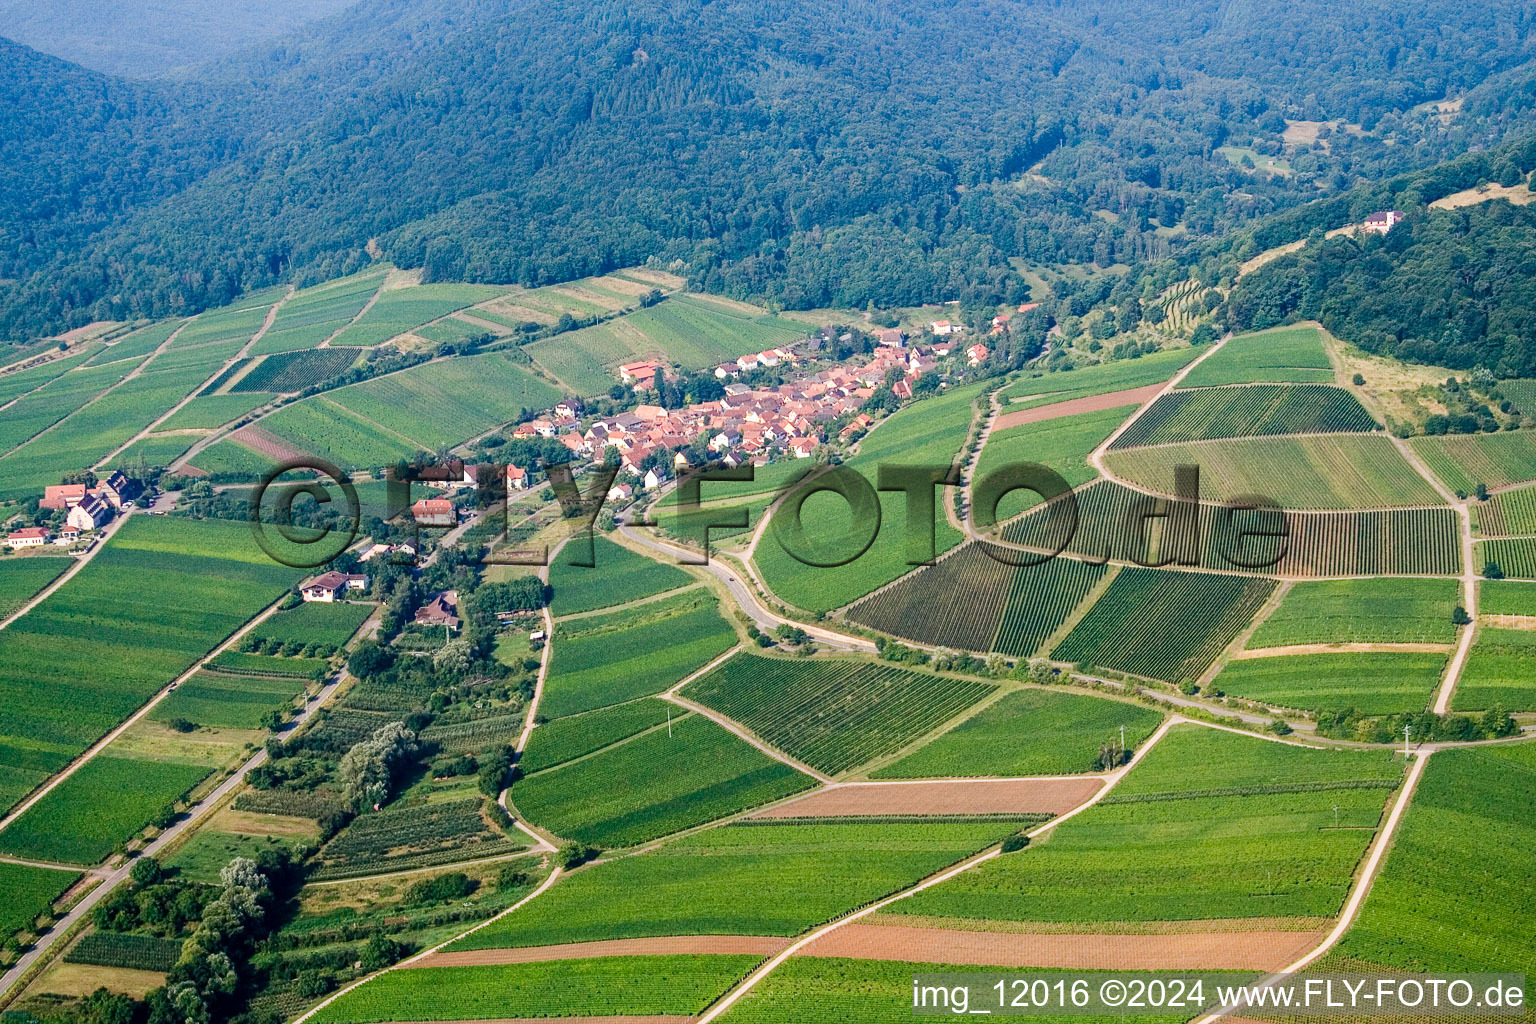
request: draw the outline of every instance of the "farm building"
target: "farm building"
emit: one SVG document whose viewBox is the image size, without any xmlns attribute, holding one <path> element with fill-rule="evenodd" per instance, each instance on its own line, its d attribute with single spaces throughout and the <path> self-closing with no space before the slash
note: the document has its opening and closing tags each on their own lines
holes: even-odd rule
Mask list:
<svg viewBox="0 0 1536 1024">
<path fill-rule="evenodd" d="M 86 496 L 87 488 L 84 483 L 54 485 L 46 486 L 44 496 L 39 502 L 39 507 L 54 510 L 70 508 L 79 503 Z"/>
<path fill-rule="evenodd" d="M 104 498 L 116 509 L 120 509 L 129 504 L 142 492 L 142 487 L 137 480 L 128 477 L 120 470 L 114 470 L 109 477 L 90 492 Z"/>
<path fill-rule="evenodd" d="M 81 532 L 76 526 L 64 525 L 54 539 L 53 544 L 57 546 L 66 546 L 80 539 Z"/>
<path fill-rule="evenodd" d="M 350 590 L 362 591 L 368 587 L 368 576 L 361 574 L 346 574 L 334 571 L 330 571 L 301 586 L 301 595 L 304 601 L 333 602 Z"/>
<path fill-rule="evenodd" d="M 83 531 L 93 530 L 110 521 L 114 513 L 113 508 L 107 499 L 95 493 L 91 493 L 70 508 L 66 523 Z"/>
<path fill-rule="evenodd" d="M 638 382 L 644 384 L 651 382 L 656 372 L 663 369 L 661 364 L 651 361 L 639 361 L 630 363 L 622 364 L 619 369 L 621 379 L 625 384 Z"/>
<path fill-rule="evenodd" d="M 1403 212 L 1395 210 L 1386 210 L 1372 213 L 1367 216 L 1362 226 L 1365 231 L 1385 235 L 1398 223 L 1404 218 Z"/>
<path fill-rule="evenodd" d="M 7 546 L 13 549 L 42 546 L 49 540 L 51 533 L 47 528 L 34 526 L 16 530 L 9 533 L 6 540 Z"/>
</svg>

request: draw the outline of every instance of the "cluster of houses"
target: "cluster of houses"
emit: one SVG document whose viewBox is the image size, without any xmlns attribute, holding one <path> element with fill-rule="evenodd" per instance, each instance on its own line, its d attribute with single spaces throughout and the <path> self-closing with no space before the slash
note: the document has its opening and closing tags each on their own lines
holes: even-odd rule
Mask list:
<svg viewBox="0 0 1536 1024">
<path fill-rule="evenodd" d="M 111 520 L 120 510 L 134 501 L 143 490 L 139 482 L 126 476 L 121 470 L 114 470 L 108 478 L 93 487 L 78 483 L 47 486 L 38 508 L 55 511 L 67 510 L 65 521 L 56 534 L 47 527 L 33 526 L 11 531 L 6 538 L 6 545 L 14 550 L 41 546 L 51 543 L 58 546 L 67 546 L 79 540 L 83 534 L 96 530 Z"/>
</svg>

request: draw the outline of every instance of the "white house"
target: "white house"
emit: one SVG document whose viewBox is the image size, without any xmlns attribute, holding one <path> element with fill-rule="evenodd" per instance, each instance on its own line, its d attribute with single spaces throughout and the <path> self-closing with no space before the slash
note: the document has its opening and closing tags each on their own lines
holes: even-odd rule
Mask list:
<svg viewBox="0 0 1536 1024">
<path fill-rule="evenodd" d="M 360 574 L 346 574 L 334 571 L 329 571 L 301 586 L 301 596 L 305 602 L 334 602 L 340 596 L 345 596 L 346 592 L 365 590 L 368 584 L 368 576 Z"/>
</svg>

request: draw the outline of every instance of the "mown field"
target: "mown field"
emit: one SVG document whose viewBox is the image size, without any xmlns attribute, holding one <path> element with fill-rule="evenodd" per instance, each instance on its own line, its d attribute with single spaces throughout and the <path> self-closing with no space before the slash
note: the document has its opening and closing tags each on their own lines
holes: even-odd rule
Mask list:
<svg viewBox="0 0 1536 1024">
<path fill-rule="evenodd" d="M 1323 712 L 1353 708 L 1370 715 L 1422 711 L 1431 703 L 1447 658 L 1446 653 L 1386 652 L 1332 652 L 1233 660 L 1218 675 L 1216 684 L 1227 693 L 1282 707 Z"/>
<path fill-rule="evenodd" d="M 1168 380 L 1180 369 L 1205 351 L 1198 348 L 1183 348 L 1159 352 L 1133 359 L 1126 359 L 1026 378 L 1010 384 L 998 393 L 1005 413 L 1085 397 L 1138 388 Z"/>
<path fill-rule="evenodd" d="M 298 291 L 285 302 L 279 310 L 272 327 L 251 349 L 251 355 L 278 353 L 315 347 L 350 321 L 359 313 L 383 283 L 388 270 L 374 269 Z"/>
<path fill-rule="evenodd" d="M 1199 364 L 1181 381 L 1181 386 L 1190 388 L 1217 385 L 1263 382 L 1327 383 L 1333 380 L 1333 370 L 1324 347 L 1320 330 L 1314 327 L 1299 326 L 1280 328 L 1232 338 L 1219 350 Z"/>
<path fill-rule="evenodd" d="M 897 761 L 872 773 L 871 778 L 900 778 L 1059 775 L 1092 772 L 1102 743 L 1119 743 L 1122 725 L 1127 747 L 1133 750 L 1162 722 L 1160 713 L 1131 704 L 1047 690 L 1025 689 L 1010 693 L 944 734 Z"/>
<path fill-rule="evenodd" d="M 77 754 L 283 592 L 297 579 L 296 571 L 274 564 L 256 545 L 245 523 L 136 517 L 125 524 L 101 553 L 75 577 L 0 635 L 0 705 L 7 709 L 0 721 L 0 805 L 8 806 Z"/>
<path fill-rule="evenodd" d="M 1179 572 L 1129 567 L 1122 569 L 1103 594 L 1053 652 L 1054 659 L 1087 664 L 1176 683 L 1185 678 L 1197 678 L 1249 622 L 1275 586 L 1270 580 L 1210 573 Z"/>
<path fill-rule="evenodd" d="M 1536 479 L 1536 440 L 1532 440 L 1532 432 L 1524 430 L 1487 434 L 1412 437 L 1408 442 L 1447 488 L 1471 495 L 1479 482 L 1491 488 Z"/>
<path fill-rule="evenodd" d="M 694 578 L 675 566 L 658 562 L 600 536 L 593 538 L 593 568 L 570 564 L 575 557 L 585 557 L 584 544 L 568 544 L 550 566 L 549 580 L 553 592 L 550 603 L 551 613 L 561 616 L 619 605 L 695 583 Z"/>
<path fill-rule="evenodd" d="M 0 559 L 0 619 L 8 616 L 24 604 L 74 563 L 71 559 L 60 557 L 30 556 L 26 557 L 9 557 Z"/>
<path fill-rule="evenodd" d="M 1198 465 L 1201 497 L 1209 501 L 1230 502 L 1245 496 L 1262 495 L 1281 508 L 1314 509 L 1388 508 L 1442 504 L 1438 494 L 1395 448 L 1390 438 L 1378 435 L 1342 435 L 1334 436 L 1247 438 L 1173 445 L 1105 453 L 1105 464 L 1113 474 L 1158 493 L 1172 494 L 1176 465 Z"/>
<path fill-rule="evenodd" d="M 1133 423 L 1111 446 L 1121 448 L 1234 437 L 1335 432 L 1370 432 L 1379 426 L 1351 392 L 1329 385 L 1261 385 L 1176 391 L 1162 396 Z"/>
<path fill-rule="evenodd" d="M 1536 765 L 1536 745 L 1522 744 L 1438 751 L 1432 756 L 1394 838 L 1392 849 L 1355 922 L 1334 954 L 1317 969 L 1368 970 L 1357 963 L 1418 972 L 1489 972 L 1513 970 L 1536 961 L 1536 940 L 1527 924 L 1536 907 L 1530 880 L 1536 868 L 1536 789 L 1529 782 Z"/>
<path fill-rule="evenodd" d="M 701 831 L 644 854 L 607 863 L 571 876 L 523 909 L 454 944 L 453 949 L 501 948 L 663 935 L 716 934 L 793 935 L 919 881 L 927 875 L 1001 840 L 1020 827 L 1020 822 L 949 823 L 776 823 L 748 821 Z"/>
<path fill-rule="evenodd" d="M 1353 642 L 1419 642 L 1454 643 L 1457 630 L 1451 620 L 1453 608 L 1461 602 L 1460 586 L 1453 580 L 1383 578 L 1302 582 L 1294 583 L 1275 612 L 1262 622 L 1246 644 L 1248 650 L 1302 644 Z"/>
<path fill-rule="evenodd" d="M 671 730 L 657 730 L 589 757 L 518 781 L 512 788 L 512 799 L 527 818 L 559 836 L 607 848 L 631 846 L 787 796 L 812 786 L 813 779 L 766 755 L 699 714 L 674 720 Z"/>
<path fill-rule="evenodd" d="M 1135 405 L 1062 417 L 997 431 L 990 436 L 979 457 L 974 478 L 978 483 L 1000 467 L 1018 463 L 1035 463 L 1049 467 L 1075 488 L 1098 475 L 1087 463 L 1087 456 L 1135 410 Z M 1004 522 L 1043 500 L 1032 491 L 1020 490 L 1003 496 L 997 507 L 995 521 Z M 992 523 L 991 510 L 978 506 L 974 513 L 978 525 L 984 528 Z"/>
<path fill-rule="evenodd" d="M 509 1013 L 537 1017 L 597 1016 L 618 1014 L 690 1016 L 698 1013 L 758 963 L 758 956 L 701 955 L 697 956 L 645 956 L 472 967 L 422 968 L 386 973 L 320 1010 L 312 1020 L 319 1024 L 363 1024 L 386 1021 L 449 1021 L 506 1018 Z"/>
<path fill-rule="evenodd" d="M 1499 704 L 1510 710 L 1536 710 L 1536 631 L 1479 627 L 1452 699 L 1453 706 L 1458 710 L 1483 710 Z"/>
<path fill-rule="evenodd" d="M 862 661 L 771 659 L 739 654 L 683 689 L 682 694 L 747 726 L 759 737 L 821 771 L 834 775 L 895 751 L 995 692 L 990 684 L 941 676 Z"/>
<path fill-rule="evenodd" d="M 21 929 L 31 926 L 36 917 L 45 912 L 80 876 L 74 872 L 40 868 L 8 863 L 0 863 L 0 892 L 5 892 L 5 899 L 0 901 L 0 941 Z"/>
<path fill-rule="evenodd" d="M 208 776 L 208 767 L 167 761 L 122 758 L 103 754 L 92 759 L 0 832 L 0 852 L 19 857 L 63 863 L 89 865 L 105 859 L 119 841 L 126 840 L 150 822 L 156 814 Z"/>
<path fill-rule="evenodd" d="M 736 644 L 736 633 L 720 615 L 716 600 L 706 592 L 684 594 L 626 611 L 574 620 L 557 626 L 549 672 L 540 711 L 549 717 L 556 718 L 661 692 Z"/>
<path fill-rule="evenodd" d="M 556 719 L 539 725 L 530 735 L 528 745 L 518 763 L 524 774 L 540 771 L 590 753 L 666 722 L 669 716 L 679 719 L 685 713 L 679 709 L 669 712 L 669 705 L 659 700 L 641 699 L 632 702 Z"/>
<path fill-rule="evenodd" d="M 430 284 L 400 288 L 387 287 L 379 293 L 373 304 L 331 341 L 333 347 L 372 347 L 476 303 L 493 299 L 508 292 L 504 286 L 454 284 Z"/>
<path fill-rule="evenodd" d="M 999 858 L 889 907 L 887 913 L 989 921 L 1073 922 L 1079 924 L 1259 917 L 1328 917 L 1337 913 L 1401 769 L 1388 752 L 1316 751 L 1189 725 L 1173 728 L 1107 799 L 1055 830 L 1048 842 L 1014 856 Z"/>
<path fill-rule="evenodd" d="M 846 605 L 910 571 L 905 495 L 895 491 L 878 493 L 879 519 L 875 522 L 872 510 L 855 510 L 839 494 L 812 493 L 801 509 L 805 549 L 796 552 L 820 564 L 851 558 L 877 525 L 879 529 L 871 546 L 854 560 L 831 568 L 808 565 L 788 551 L 773 521 L 754 552 L 754 560 L 769 589 L 786 603 L 812 611 L 826 611 Z M 969 431 L 981 386 L 973 385 L 909 405 L 879 423 L 861 443 L 858 455 L 845 464 L 863 474 L 873 488 L 880 464 L 947 466 L 957 459 Z M 949 526 L 938 503 L 950 498 L 940 491 L 936 493 L 935 552 L 941 553 L 961 542 L 961 533 Z"/>
</svg>

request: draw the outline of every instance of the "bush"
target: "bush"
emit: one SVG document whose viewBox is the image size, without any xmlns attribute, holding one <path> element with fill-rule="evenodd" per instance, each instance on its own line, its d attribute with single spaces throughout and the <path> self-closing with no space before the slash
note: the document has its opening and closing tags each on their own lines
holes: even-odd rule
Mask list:
<svg viewBox="0 0 1536 1024">
<path fill-rule="evenodd" d="M 1504 579 L 1505 575 L 1502 569 L 1497 562 L 1490 561 L 1485 564 L 1482 575 L 1487 579 L 1498 580 Z"/>
<path fill-rule="evenodd" d="M 559 848 L 557 859 L 563 869 L 569 870 L 580 866 L 598 857 L 602 851 L 598 848 L 576 843 L 568 843 Z"/>
<path fill-rule="evenodd" d="M 1471 623 L 1471 619 L 1464 607 L 1460 605 L 1456 605 L 1452 614 L 1452 622 L 1456 625 L 1467 625 Z"/>
<path fill-rule="evenodd" d="M 360 955 L 359 961 L 362 968 L 369 972 L 381 970 L 397 962 L 407 954 L 408 948 L 403 944 L 383 935 L 374 935 L 369 941 Z"/>
<path fill-rule="evenodd" d="M 163 877 L 163 871 L 158 859 L 147 856 L 137 859 L 130 870 L 130 881 L 134 889 L 144 889 L 159 883 Z"/>
<path fill-rule="evenodd" d="M 497 877 L 497 890 L 520 888 L 526 886 L 532 881 L 531 876 L 525 871 L 511 864 L 501 867 Z"/>
<path fill-rule="evenodd" d="M 1020 834 L 1014 834 L 1007 837 L 1002 841 L 1001 848 L 1002 853 L 1009 853 L 1016 852 L 1025 848 L 1029 845 L 1029 839 L 1026 835 Z"/>
<path fill-rule="evenodd" d="M 1352 381 L 1355 386 L 1361 386 L 1365 384 L 1365 379 L 1362 374 L 1356 372 L 1353 376 Z"/>
<path fill-rule="evenodd" d="M 187 719 L 182 717 L 175 717 L 167 722 L 167 727 L 178 733 L 190 733 L 196 729 L 196 724 Z"/>
<path fill-rule="evenodd" d="M 480 884 L 461 872 L 451 872 L 413 884 L 406 892 L 403 901 L 409 905 L 432 903 L 464 898 L 474 893 Z"/>
<path fill-rule="evenodd" d="M 318 970 L 308 970 L 300 973 L 295 980 L 293 990 L 295 994 L 306 999 L 315 998 L 331 992 L 336 986 L 335 976 L 330 971 Z"/>
</svg>

